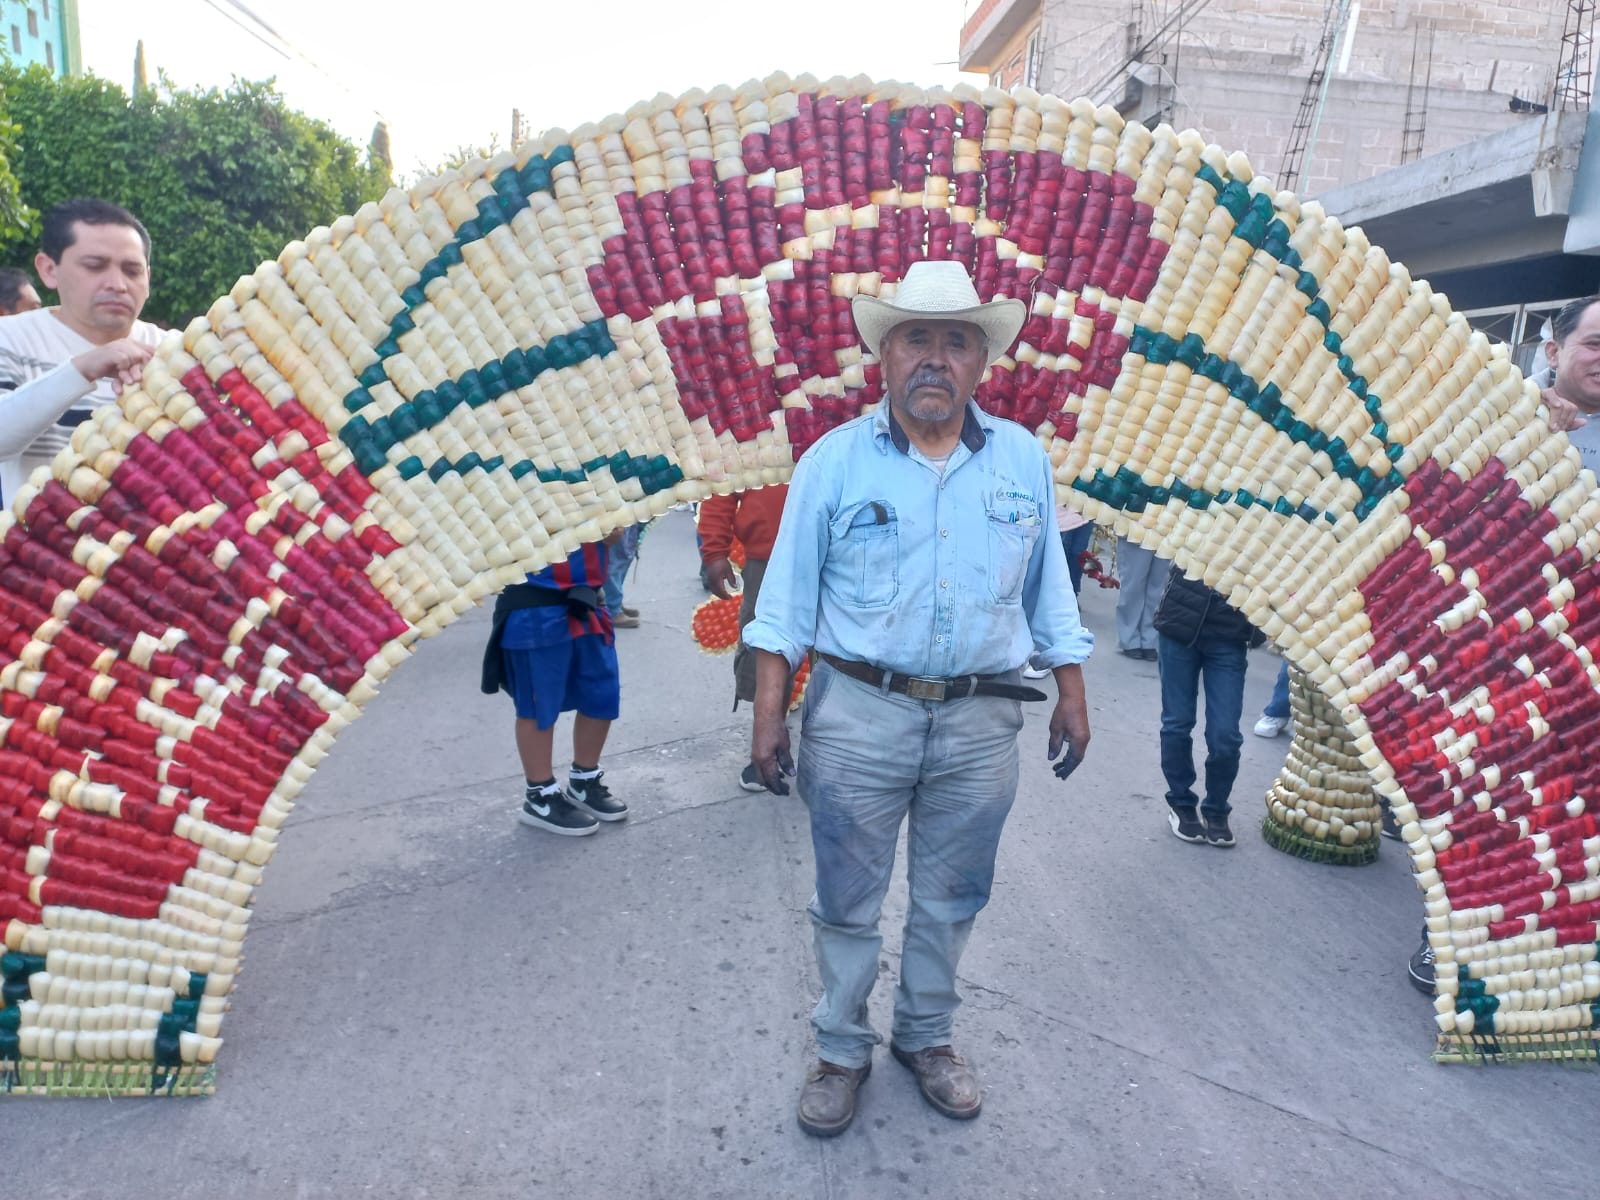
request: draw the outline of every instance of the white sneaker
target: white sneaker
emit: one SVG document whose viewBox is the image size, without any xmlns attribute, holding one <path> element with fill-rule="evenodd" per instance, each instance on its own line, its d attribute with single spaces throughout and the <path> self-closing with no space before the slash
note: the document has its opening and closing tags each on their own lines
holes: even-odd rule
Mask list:
<svg viewBox="0 0 1600 1200">
<path fill-rule="evenodd" d="M 1023 678 L 1030 679 L 1042 679 L 1052 674 L 1053 672 L 1045 668 L 1036 667 L 1030 664 L 1023 667 L 1021 674 Z"/>
<path fill-rule="evenodd" d="M 1253 731 L 1256 736 L 1266 738 L 1274 738 L 1286 732 L 1290 725 L 1291 719 L 1287 717 L 1281 718 L 1263 714 L 1254 725 Z"/>
</svg>

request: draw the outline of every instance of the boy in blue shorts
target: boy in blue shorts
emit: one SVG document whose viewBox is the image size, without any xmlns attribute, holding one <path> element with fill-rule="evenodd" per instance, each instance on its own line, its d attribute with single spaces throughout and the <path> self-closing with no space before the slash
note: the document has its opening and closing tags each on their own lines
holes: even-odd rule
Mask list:
<svg viewBox="0 0 1600 1200">
<path fill-rule="evenodd" d="M 505 589 L 497 599 L 492 630 L 484 658 L 482 688 L 489 695 L 503 688 L 512 696 L 516 710 L 515 739 L 527 783 L 519 818 L 522 822 L 567 837 L 594 834 L 600 821 L 621 821 L 629 810 L 603 785 L 599 763 L 610 724 L 619 715 L 620 687 L 612 624 L 601 597 L 608 573 L 609 545 L 616 533 L 604 543 L 585 544 L 562 561 L 527 575 L 526 582 Z M 554 727 L 562 711 L 575 710 L 572 766 L 565 789 L 554 778 L 553 760 Z"/>
</svg>

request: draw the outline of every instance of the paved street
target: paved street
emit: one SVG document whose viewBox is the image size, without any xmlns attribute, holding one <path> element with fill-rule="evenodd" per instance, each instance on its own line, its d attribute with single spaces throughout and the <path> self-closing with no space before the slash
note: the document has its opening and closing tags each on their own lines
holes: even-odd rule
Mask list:
<svg viewBox="0 0 1600 1200">
<path fill-rule="evenodd" d="M 946 1121 L 923 1104 L 908 1073 L 881 1050 L 854 1128 L 832 1143 L 807 1139 L 793 1119 L 817 988 L 806 915 L 812 857 L 800 802 L 740 791 L 749 712 L 731 713 L 730 659 L 701 655 L 687 633 L 699 590 L 688 514 L 671 513 L 649 532 L 629 594 L 644 627 L 618 633 L 625 701 L 606 756 L 609 783 L 634 809 L 630 821 L 586 839 L 562 839 L 520 826 L 509 704 L 477 693 L 484 609 L 422 648 L 342 741 L 303 798 L 260 892 L 212 1099 L 0 1102 L 0 1162 L 11 1197 L 306 1196 L 632 1198 L 889 1197 L 1562 1197 L 1594 1194 L 1595 1071 L 1542 1065 L 1481 1068 L 1432 1064 L 1432 1009 L 1404 977 L 1421 907 L 1397 844 L 1360 870 L 1312 865 L 1271 850 L 1256 833 L 1264 793 L 1289 743 L 1246 737 L 1232 852 L 1178 843 L 1166 830 L 1156 749 L 1157 669 L 1115 654 L 1114 593 L 1087 585 L 1083 609 L 1100 647 L 1087 669 L 1095 737 L 1087 764 L 1065 785 L 1048 773 L 1042 704 L 1023 733 L 1024 775 L 993 894 L 965 956 L 958 1038 L 986 1084 L 985 1113 L 970 1125 Z M 891 893 L 875 1020 L 887 1030 L 904 884 Z M 1277 660 L 1255 652 L 1247 685 L 1247 724 L 1265 701 Z"/>
</svg>

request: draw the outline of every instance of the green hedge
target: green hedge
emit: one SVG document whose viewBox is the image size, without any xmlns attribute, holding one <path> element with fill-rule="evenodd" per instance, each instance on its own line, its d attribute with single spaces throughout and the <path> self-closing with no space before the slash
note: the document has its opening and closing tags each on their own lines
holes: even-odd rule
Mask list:
<svg viewBox="0 0 1600 1200">
<path fill-rule="evenodd" d="M 125 205 L 147 225 L 153 241 L 152 292 L 144 317 L 164 325 L 182 325 L 289 242 L 383 194 L 391 182 L 386 165 L 321 122 L 287 107 L 271 82 L 236 82 L 225 90 L 142 92 L 132 100 L 120 87 L 90 75 L 59 79 L 43 68 L 0 64 L 0 262 L 31 266 L 39 235 L 38 214 L 61 200 L 92 195 Z M 7 208 L 7 175 L 15 175 L 20 205 Z M 16 127 L 8 144 L 5 130 Z"/>
</svg>

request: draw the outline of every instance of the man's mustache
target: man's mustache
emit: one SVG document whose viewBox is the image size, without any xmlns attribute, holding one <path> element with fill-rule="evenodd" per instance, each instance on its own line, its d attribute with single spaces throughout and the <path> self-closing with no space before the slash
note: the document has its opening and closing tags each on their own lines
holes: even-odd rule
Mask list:
<svg viewBox="0 0 1600 1200">
<path fill-rule="evenodd" d="M 914 372 L 907 382 L 906 389 L 908 393 L 923 388 L 937 388 L 954 397 L 956 389 L 948 377 L 936 371 L 924 368 Z"/>
</svg>

